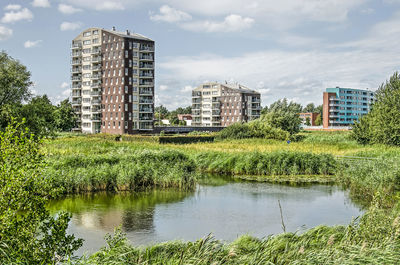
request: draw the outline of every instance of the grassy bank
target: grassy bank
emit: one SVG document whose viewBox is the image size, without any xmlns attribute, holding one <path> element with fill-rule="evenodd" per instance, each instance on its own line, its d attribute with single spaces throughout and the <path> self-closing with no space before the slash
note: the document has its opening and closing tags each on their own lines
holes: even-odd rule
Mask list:
<svg viewBox="0 0 400 265">
<path fill-rule="evenodd" d="M 244 236 L 229 244 L 217 241 L 211 237 L 194 242 L 169 242 L 143 248 L 136 248 L 130 245 L 124 236 L 119 233 L 108 239 L 108 246 L 88 257 L 76 261 L 81 264 L 397 264 L 400 259 L 400 168 L 400 148 L 375 145 L 371 146 L 362 146 L 351 140 L 347 132 L 314 132 L 304 134 L 305 138 L 300 142 L 288 143 L 272 140 L 252 139 L 181 145 L 166 144 L 162 145 L 146 142 L 119 142 L 91 137 L 64 138 L 48 141 L 44 150 L 47 155 L 49 164 L 48 171 L 53 182 L 60 187 L 76 187 L 67 189 L 68 192 L 109 188 L 117 190 L 126 188 L 133 189 L 144 186 L 179 187 L 191 186 L 196 181 L 195 176 L 196 172 L 210 172 L 233 174 L 238 178 L 285 183 L 337 183 L 349 188 L 353 197 L 362 200 L 369 208 L 364 215 L 347 226 L 326 227 L 320 226 L 301 234 L 286 233 L 261 239 Z"/>
</svg>

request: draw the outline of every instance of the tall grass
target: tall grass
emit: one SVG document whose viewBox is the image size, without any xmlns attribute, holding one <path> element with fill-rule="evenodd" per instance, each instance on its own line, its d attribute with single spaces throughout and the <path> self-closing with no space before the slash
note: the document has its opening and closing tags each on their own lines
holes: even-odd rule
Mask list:
<svg viewBox="0 0 400 265">
<path fill-rule="evenodd" d="M 218 152 L 212 152 L 200 153 L 193 158 L 200 170 L 215 173 L 233 174 L 270 175 L 329 175 L 335 173 L 336 165 L 336 161 L 332 155 L 324 154 L 315 154 L 304 152 L 297 152 L 280 151 L 276 152 L 268 153 L 253 152 L 249 153 L 229 154 Z"/>
<path fill-rule="evenodd" d="M 86 191 L 95 191 L 112 190 L 116 191 L 144 189 L 150 187 L 175 187 L 183 189 L 188 188 L 193 188 L 195 181 L 194 167 L 192 161 L 186 156 L 180 152 L 171 150 L 158 151 L 156 150 L 137 150 L 128 154 L 121 153 L 117 154 L 67 155 L 59 155 L 51 157 L 47 168 L 45 174 L 54 187 L 65 193 L 72 193 Z"/>
</svg>

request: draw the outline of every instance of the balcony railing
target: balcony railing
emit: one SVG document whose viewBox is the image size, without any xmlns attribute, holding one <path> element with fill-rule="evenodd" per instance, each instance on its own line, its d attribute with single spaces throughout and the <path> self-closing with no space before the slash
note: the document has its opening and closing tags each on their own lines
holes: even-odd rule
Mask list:
<svg viewBox="0 0 400 265">
<path fill-rule="evenodd" d="M 95 74 L 91 76 L 92 81 L 94 79 L 101 79 L 101 75 L 97 74 Z"/>
<path fill-rule="evenodd" d="M 98 66 L 94 66 L 93 65 L 92 70 L 95 71 L 101 70 L 101 66 L 99 65 Z"/>
<path fill-rule="evenodd" d="M 78 49 L 82 48 L 82 44 L 75 43 L 71 45 L 71 49 Z"/>
<path fill-rule="evenodd" d="M 75 100 L 77 101 L 73 101 L 70 103 L 74 106 L 75 105 L 81 105 L 82 101 L 80 100 Z"/>
<path fill-rule="evenodd" d="M 71 65 L 78 65 L 82 63 L 82 61 L 80 60 L 72 60 L 71 63 Z"/>
<path fill-rule="evenodd" d="M 152 95 L 152 90 L 142 89 L 140 89 L 139 92 L 141 95 Z"/>
<path fill-rule="evenodd" d="M 101 96 L 101 92 L 99 91 L 91 91 L 90 94 L 92 96 Z"/>
<path fill-rule="evenodd" d="M 153 61 L 153 56 L 149 56 L 141 55 L 140 58 L 140 60 L 146 60 Z"/>
<path fill-rule="evenodd" d="M 139 112 L 148 112 L 152 113 L 153 111 L 153 109 L 151 108 L 141 108 L 140 107 Z"/>
<path fill-rule="evenodd" d="M 154 67 L 155 66 L 151 63 L 140 63 L 140 68 L 142 68 L 153 69 Z"/>
<path fill-rule="evenodd" d="M 146 51 L 153 52 L 154 51 L 154 47 L 148 47 L 144 46 L 146 47 L 140 47 L 140 51 Z"/>
<path fill-rule="evenodd" d="M 74 57 L 81 57 L 82 53 L 80 52 L 71 52 L 71 56 Z"/>
<path fill-rule="evenodd" d="M 144 86 L 152 86 L 155 84 L 152 82 L 140 82 L 139 85 Z"/>
<path fill-rule="evenodd" d="M 72 76 L 71 79 L 73 81 L 81 81 L 82 79 L 82 77 L 80 76 Z"/>
<path fill-rule="evenodd" d="M 73 68 L 71 69 L 71 73 L 74 73 L 72 74 L 77 73 L 82 73 L 82 69 L 80 68 Z"/>
<path fill-rule="evenodd" d="M 75 84 L 70 86 L 72 87 L 70 88 L 75 89 L 80 89 L 83 87 L 79 84 L 75 85 L 77 84 Z"/>
<path fill-rule="evenodd" d="M 99 83 L 94 83 L 93 85 L 92 83 L 90 87 L 93 88 L 98 88 L 102 85 Z"/>
<path fill-rule="evenodd" d="M 145 100 L 143 99 L 138 102 L 141 104 L 153 104 L 153 100 Z"/>
</svg>

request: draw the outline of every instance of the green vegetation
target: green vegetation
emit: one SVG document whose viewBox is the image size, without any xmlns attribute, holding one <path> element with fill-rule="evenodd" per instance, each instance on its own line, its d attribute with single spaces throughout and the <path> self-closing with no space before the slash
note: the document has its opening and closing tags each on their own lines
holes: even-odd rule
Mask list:
<svg viewBox="0 0 400 265">
<path fill-rule="evenodd" d="M 4 130 L 11 122 L 13 118 L 20 122 L 23 120 L 26 127 L 38 138 L 54 135 L 58 131 L 70 131 L 75 126 L 76 120 L 76 116 L 68 99 L 61 102 L 58 106 L 54 106 L 46 95 L 33 97 L 29 87 L 33 84 L 30 79 L 31 75 L 27 68 L 18 61 L 8 55 L 4 52 L 0 52 L 0 130 Z"/>
<path fill-rule="evenodd" d="M 49 159 L 49 164 L 44 173 L 51 185 L 63 193 L 72 193 L 90 191 L 117 191 L 145 189 L 151 187 L 174 187 L 184 189 L 193 188 L 194 184 L 194 167 L 192 162 L 185 155 L 178 151 L 160 150 L 130 150 L 122 148 L 118 150 L 118 153 L 111 153 L 84 155 L 56 155 Z"/>
<path fill-rule="evenodd" d="M 389 145 L 393 145 L 400 146 L 400 75 L 396 72 L 390 79 L 377 90 L 376 95 L 376 102 L 373 104 L 371 112 L 361 118 L 359 123 L 355 124 L 353 131 L 353 136 L 359 143 L 364 144 L 372 143 L 375 144 L 379 143 Z"/>
<path fill-rule="evenodd" d="M 72 253 L 82 245 L 82 241 L 66 234 L 66 230 L 70 219 L 70 214 L 60 212 L 57 217 L 52 217 L 46 209 L 45 205 L 53 191 L 42 174 L 44 164 L 43 157 L 39 149 L 39 142 L 18 123 L 12 120 L 10 125 L 5 128 L 4 132 L 0 131 L 0 241 L 0 264 L 55 264 L 71 257 Z"/>
</svg>

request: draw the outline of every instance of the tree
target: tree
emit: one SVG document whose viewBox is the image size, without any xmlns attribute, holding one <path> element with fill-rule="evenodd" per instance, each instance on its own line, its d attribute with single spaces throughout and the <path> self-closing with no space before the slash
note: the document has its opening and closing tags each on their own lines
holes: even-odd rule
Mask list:
<svg viewBox="0 0 400 265">
<path fill-rule="evenodd" d="M 292 135 L 300 131 L 300 126 L 302 122 L 300 118 L 299 113 L 303 110 L 300 104 L 293 102 L 288 103 L 288 100 L 286 98 L 277 101 L 270 106 L 266 114 L 261 115 L 260 120 L 268 124 L 273 127 L 281 129 L 288 132 Z"/>
<path fill-rule="evenodd" d="M 317 126 L 321 126 L 322 125 L 322 121 L 321 114 L 318 114 L 315 120 L 315 125 Z"/>
<path fill-rule="evenodd" d="M 0 109 L 7 105 L 21 104 L 24 101 L 28 101 L 31 95 L 29 91 L 29 87 L 33 84 L 30 80 L 31 74 L 24 65 L 19 62 L 8 55 L 4 51 L 0 53 Z"/>
<path fill-rule="evenodd" d="M 305 125 L 307 126 L 311 126 L 311 121 L 309 117 L 306 117 Z"/>
<path fill-rule="evenodd" d="M 156 106 L 154 110 L 155 114 L 155 117 L 158 118 L 162 119 L 165 118 L 165 117 L 169 112 L 167 108 L 165 106 L 161 105 L 157 107 Z"/>
<path fill-rule="evenodd" d="M 396 71 L 387 82 L 380 86 L 375 95 L 375 102 L 372 106 L 370 113 L 361 118 L 353 127 L 353 137 L 359 142 L 363 144 L 372 143 L 377 143 L 391 145 L 400 145 L 400 75 Z"/>
<path fill-rule="evenodd" d="M 53 191 L 42 173 L 45 163 L 40 150 L 40 143 L 28 130 L 23 128 L 23 124 L 18 123 L 13 119 L 4 131 L 0 131 L 0 237 L 1 241 L 0 248 L 0 264 L 57 264 L 69 258 L 82 244 L 82 240 L 76 240 L 74 236 L 65 234 L 71 216 L 63 212 L 59 213 L 57 217 L 52 217 L 46 208 L 46 204 Z"/>
<path fill-rule="evenodd" d="M 315 112 L 315 108 L 316 110 L 314 103 L 308 103 L 310 104 L 306 105 L 307 106 L 303 108 L 302 112 L 307 113 L 311 113 Z"/>
<path fill-rule="evenodd" d="M 26 125 L 29 129 L 31 133 L 38 137 L 48 136 L 54 133 L 56 129 L 56 123 L 54 115 L 56 108 L 57 107 L 53 106 L 49 99 L 46 95 L 41 96 L 37 96 L 31 99 L 31 101 L 27 104 L 22 106 L 20 112 L 20 116 L 26 120 Z"/>
<path fill-rule="evenodd" d="M 74 111 L 72 106 L 68 99 L 65 99 L 58 105 L 54 112 L 55 126 L 57 130 L 66 132 L 71 131 L 73 127 L 74 128 L 76 124 L 77 118 Z"/>
</svg>

